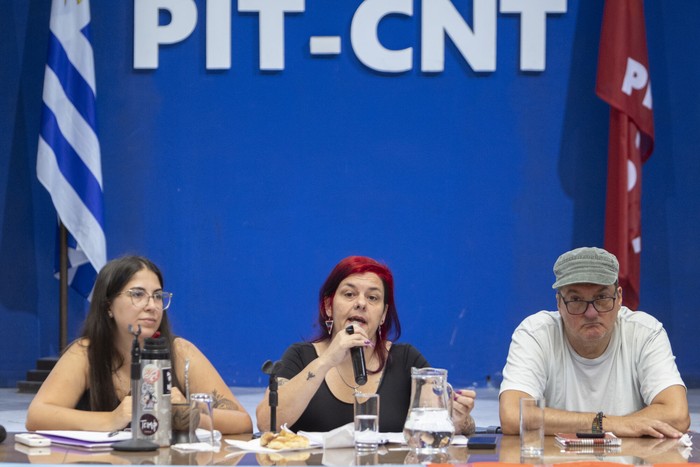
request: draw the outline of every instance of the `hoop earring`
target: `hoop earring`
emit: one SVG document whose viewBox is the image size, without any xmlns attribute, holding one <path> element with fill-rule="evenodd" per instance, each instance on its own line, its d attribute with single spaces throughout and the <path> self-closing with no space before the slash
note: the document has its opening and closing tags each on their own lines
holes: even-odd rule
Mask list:
<svg viewBox="0 0 700 467">
<path fill-rule="evenodd" d="M 325 327 L 326 325 L 328 335 L 331 335 L 333 327 L 334 321 L 332 318 L 328 318 L 330 319 L 325 320 Z"/>
</svg>

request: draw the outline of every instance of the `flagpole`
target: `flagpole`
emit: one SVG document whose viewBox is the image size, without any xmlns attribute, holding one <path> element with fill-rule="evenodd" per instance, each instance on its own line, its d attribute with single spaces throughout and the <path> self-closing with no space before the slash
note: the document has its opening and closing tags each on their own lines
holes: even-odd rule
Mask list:
<svg viewBox="0 0 700 467">
<path fill-rule="evenodd" d="M 68 268 L 67 245 L 67 229 L 63 223 L 59 220 L 59 298 L 59 353 L 65 349 L 67 344 L 67 318 L 68 296 Z"/>
</svg>

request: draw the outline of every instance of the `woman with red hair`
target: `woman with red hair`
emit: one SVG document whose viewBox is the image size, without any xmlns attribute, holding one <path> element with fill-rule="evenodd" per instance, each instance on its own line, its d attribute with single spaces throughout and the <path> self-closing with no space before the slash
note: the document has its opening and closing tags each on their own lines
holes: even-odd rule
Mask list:
<svg viewBox="0 0 700 467">
<path fill-rule="evenodd" d="M 313 341 L 293 344 L 283 355 L 281 368 L 277 373 L 279 383 L 277 417 L 278 426 L 286 423 L 294 431 L 328 431 L 353 421 L 353 393 L 378 393 L 381 398 L 379 423 L 381 432 L 399 432 L 403 429 L 410 402 L 412 367 L 428 367 L 428 362 L 418 350 L 409 344 L 397 344 L 401 329 L 394 299 L 394 286 L 392 273 L 387 266 L 367 257 L 351 256 L 340 261 L 331 272 L 321 288 L 319 295 L 318 322 L 322 330 Z M 466 390 L 456 391 L 453 406 L 453 418 L 457 432 L 472 434 L 475 427 L 470 413 L 474 406 L 475 391 Z M 356 384 L 350 350 L 355 347 L 363 347 L 367 371 L 367 382 L 361 385 Z M 269 431 L 270 412 L 267 393 L 256 409 L 258 428 L 262 431 Z M 352 334 L 346 330 L 352 326 Z"/>
</svg>

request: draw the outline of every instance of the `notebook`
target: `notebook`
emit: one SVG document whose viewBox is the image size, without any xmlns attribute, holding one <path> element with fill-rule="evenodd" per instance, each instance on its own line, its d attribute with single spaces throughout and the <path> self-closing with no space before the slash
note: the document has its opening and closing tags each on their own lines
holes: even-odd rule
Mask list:
<svg viewBox="0 0 700 467">
<path fill-rule="evenodd" d="M 580 438 L 574 433 L 557 433 L 555 437 L 555 442 L 563 447 L 617 447 L 621 446 L 621 439 L 617 437 L 611 432 L 606 432 L 603 438 Z"/>
<path fill-rule="evenodd" d="M 61 430 L 40 430 L 36 432 L 50 439 L 52 444 L 66 446 L 78 449 L 92 451 L 106 451 L 111 450 L 112 443 L 132 438 L 131 432 L 122 431 L 118 432 L 71 431 Z"/>
</svg>

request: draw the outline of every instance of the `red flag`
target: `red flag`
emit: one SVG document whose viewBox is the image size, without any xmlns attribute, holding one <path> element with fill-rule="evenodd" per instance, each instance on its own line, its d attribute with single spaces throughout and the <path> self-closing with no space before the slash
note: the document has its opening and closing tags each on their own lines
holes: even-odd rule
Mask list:
<svg viewBox="0 0 700 467">
<path fill-rule="evenodd" d="M 605 228 L 605 249 L 616 255 L 620 264 L 620 284 L 623 288 L 623 301 L 626 306 L 636 310 L 639 304 L 641 237 L 641 185 L 642 165 L 653 152 L 654 134 L 651 89 L 643 7 L 643 0 L 606 0 L 604 11 L 599 53 L 596 88 L 596 94 L 611 106 L 610 119 Z"/>
</svg>

